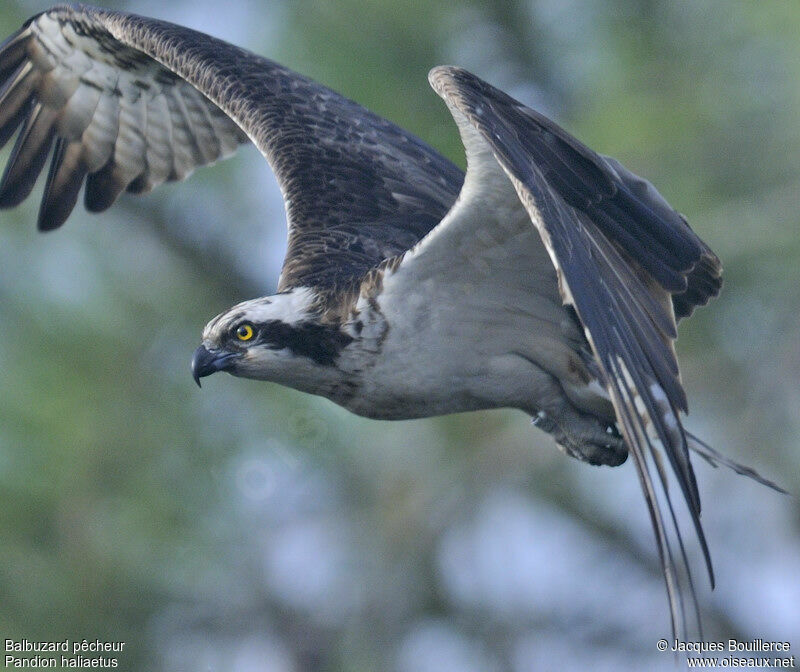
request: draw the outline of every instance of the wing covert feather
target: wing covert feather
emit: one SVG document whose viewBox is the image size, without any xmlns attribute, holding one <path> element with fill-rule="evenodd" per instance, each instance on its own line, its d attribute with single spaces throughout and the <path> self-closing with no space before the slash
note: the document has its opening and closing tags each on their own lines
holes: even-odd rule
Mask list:
<svg viewBox="0 0 800 672">
<path fill-rule="evenodd" d="M 41 229 L 58 228 L 72 210 L 81 181 L 86 180 L 85 204 L 96 213 L 110 207 L 123 191 L 143 193 L 166 181 L 182 180 L 198 167 L 225 157 L 250 138 L 272 165 L 285 198 L 289 223 L 289 246 L 279 289 L 300 285 L 331 287 L 355 281 L 385 259 L 405 252 L 437 224 L 455 200 L 463 178 L 461 171 L 417 138 L 331 90 L 276 63 L 218 39 L 163 21 L 81 5 L 60 5 L 34 17 L 0 48 L 0 140 L 9 139 L 21 124 L 27 129 L 0 185 L 0 208 L 16 205 L 28 195 L 54 142 L 63 138 L 68 144 L 57 153 L 39 219 Z"/>
</svg>

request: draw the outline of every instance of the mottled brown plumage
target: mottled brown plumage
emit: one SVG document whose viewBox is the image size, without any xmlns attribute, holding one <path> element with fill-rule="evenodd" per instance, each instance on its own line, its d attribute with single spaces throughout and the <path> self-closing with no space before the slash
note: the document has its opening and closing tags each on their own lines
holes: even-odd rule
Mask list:
<svg viewBox="0 0 800 672">
<path fill-rule="evenodd" d="M 0 96 L 0 137 L 8 138 L 24 119 L 36 132 L 23 135 L 0 188 L 0 207 L 14 206 L 28 196 L 54 138 L 60 140 L 40 215 L 40 228 L 57 228 L 70 213 L 87 174 L 86 205 L 92 212 L 108 208 L 124 189 L 140 194 L 167 180 L 182 179 L 194 168 L 230 154 L 237 144 L 249 137 L 270 162 L 285 197 L 289 224 L 289 247 L 280 283 L 281 290 L 300 285 L 326 287 L 351 284 L 383 260 L 408 250 L 439 222 L 457 197 L 463 173 L 415 137 L 333 91 L 267 59 L 204 34 L 165 22 L 108 10 L 76 5 L 59 6 L 33 18 L 0 49 L 0 73 L 9 76 Z M 74 90 L 47 97 L 49 54 L 57 52 L 84 55 L 75 65 L 60 64 L 63 80 L 75 81 Z M 89 108 L 95 100 L 112 111 L 104 125 L 119 123 L 120 132 L 104 145 L 87 137 L 86 128 L 92 129 Z M 82 61 L 112 66 L 117 79 L 80 73 Z M 165 143 L 162 127 L 172 131 Z M 42 109 L 30 104 L 45 101 Z"/>
</svg>

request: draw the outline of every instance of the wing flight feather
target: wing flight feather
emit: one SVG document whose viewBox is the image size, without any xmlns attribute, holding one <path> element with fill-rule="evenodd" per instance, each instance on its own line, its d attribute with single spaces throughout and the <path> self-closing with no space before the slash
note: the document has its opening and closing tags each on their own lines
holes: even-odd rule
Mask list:
<svg viewBox="0 0 800 672">
<path fill-rule="evenodd" d="M 77 4 L 57 6 L 34 17 L 0 47 L 0 146 L 23 126 L 0 186 L 0 207 L 14 207 L 29 195 L 50 151 L 55 148 L 38 224 L 43 231 L 59 227 L 71 213 L 84 180 L 86 209 L 97 213 L 111 206 L 122 192 L 144 193 L 167 181 L 184 180 L 197 166 L 208 165 L 231 154 L 242 143 L 251 139 L 272 165 L 286 201 L 289 224 L 289 247 L 279 289 L 300 285 L 333 287 L 356 281 L 385 259 L 405 252 L 437 224 L 455 200 L 463 178 L 461 171 L 412 135 L 327 88 L 266 59 L 212 37 L 162 21 Z"/>
<path fill-rule="evenodd" d="M 582 324 L 615 409 L 618 422 L 638 472 L 653 525 L 671 608 L 673 631 L 686 634 L 687 617 L 682 588 L 687 590 L 697 615 L 694 586 L 658 445 L 663 449 L 686 504 L 703 553 L 712 586 L 714 581 L 710 557 L 700 520 L 700 500 L 688 449 L 688 440 L 679 415 L 688 409 L 673 346 L 676 314 L 688 314 L 692 306 L 704 302 L 719 290 L 720 264 L 714 255 L 650 184 L 627 171 L 619 163 L 596 154 L 552 122 L 464 70 L 442 66 L 431 71 L 431 83 L 458 119 L 464 117 L 478 130 L 509 177 L 541 237 L 557 272 L 563 301 L 573 306 Z"/>
<path fill-rule="evenodd" d="M 5 80 L 0 95 L 0 142 L 7 142 L 19 126 L 23 126 L 0 186 L 0 207 L 13 207 L 28 197 L 53 146 L 54 150 L 39 216 L 39 229 L 48 230 L 61 226 L 73 209 L 83 183 L 87 179 L 86 205 L 92 212 L 107 209 L 125 189 L 136 193 L 150 190 L 166 181 L 184 178 L 196 168 L 230 155 L 247 137 L 238 126 L 192 86 L 177 77 L 163 76 L 165 69 L 143 53 L 114 40 L 102 25 L 112 14 L 77 6 L 64 6 L 36 16 L 0 48 L 0 76 Z M 181 113 L 181 104 L 193 111 L 191 119 L 170 119 Z M 181 138 L 168 133 L 173 124 L 181 124 L 185 132 Z M 189 142 L 197 148 L 187 162 L 182 147 Z"/>
</svg>

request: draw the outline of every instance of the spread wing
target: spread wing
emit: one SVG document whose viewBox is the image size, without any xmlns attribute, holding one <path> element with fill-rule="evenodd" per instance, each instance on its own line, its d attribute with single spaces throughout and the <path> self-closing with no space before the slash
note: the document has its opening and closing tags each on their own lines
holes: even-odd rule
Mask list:
<svg viewBox="0 0 800 672">
<path fill-rule="evenodd" d="M 674 631 L 685 630 L 686 617 L 680 589 L 687 587 L 697 608 L 682 538 L 656 443 L 660 443 L 678 483 L 702 548 L 713 585 L 713 573 L 700 519 L 700 501 L 688 450 L 689 439 L 679 416 L 688 409 L 673 346 L 676 335 L 675 316 L 685 315 L 719 291 L 721 267 L 717 258 L 650 184 L 632 174 L 615 161 L 599 156 L 549 120 L 467 72 L 445 66 L 431 71 L 431 85 L 444 99 L 460 127 L 470 166 L 466 183 L 470 185 L 473 162 L 469 155 L 480 156 L 480 145 L 488 147 L 512 183 L 542 241 L 557 275 L 561 299 L 574 307 L 594 355 L 601 379 L 611 398 L 618 423 L 636 465 L 654 527 L 670 601 Z M 486 160 L 481 169 L 488 174 Z"/>
<path fill-rule="evenodd" d="M 455 199 L 462 180 L 461 171 L 416 138 L 338 94 L 275 63 L 207 35 L 161 21 L 79 5 L 61 5 L 34 17 L 0 47 L 0 147 L 20 128 L 0 189 L 0 207 L 13 207 L 28 197 L 53 147 L 52 158 L 39 218 L 40 229 L 56 229 L 70 215 L 85 181 L 85 204 L 90 211 L 107 209 L 124 190 L 140 194 L 168 180 L 181 180 L 195 168 L 229 156 L 241 142 L 252 141 L 270 162 L 285 197 L 289 227 L 289 247 L 280 283 L 282 290 L 297 285 L 332 286 L 359 277 L 382 260 L 407 250 L 439 221 Z"/>
<path fill-rule="evenodd" d="M 85 181 L 85 207 L 95 213 L 109 208 L 122 191 L 144 193 L 167 181 L 182 180 L 197 167 L 231 155 L 247 137 L 238 125 L 196 88 L 138 50 L 116 41 L 103 25 L 95 10 L 62 8 L 34 17 L 22 30 L 5 42 L 0 51 L 0 143 L 4 144 L 21 127 L 0 187 L 0 207 L 14 207 L 28 197 L 53 147 L 52 158 L 39 215 L 39 229 L 48 230 L 60 227 L 70 214 Z"/>
</svg>

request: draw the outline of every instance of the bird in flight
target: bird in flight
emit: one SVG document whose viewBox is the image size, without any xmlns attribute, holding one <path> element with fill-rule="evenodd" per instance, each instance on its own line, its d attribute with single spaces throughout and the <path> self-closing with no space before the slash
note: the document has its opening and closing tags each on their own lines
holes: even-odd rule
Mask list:
<svg viewBox="0 0 800 672">
<path fill-rule="evenodd" d="M 547 118 L 461 68 L 435 67 L 428 79 L 453 116 L 466 151 L 467 175 L 416 137 L 331 90 L 272 61 L 196 31 L 154 19 L 75 4 L 58 6 L 33 17 L 0 47 L 0 147 L 17 135 L 0 187 L 0 207 L 12 208 L 27 198 L 51 154 L 38 221 L 42 232 L 62 226 L 83 190 L 86 210 L 101 213 L 123 192 L 141 194 L 232 154 L 240 144 L 253 142 L 273 168 L 285 200 L 289 231 L 288 247 L 276 294 L 242 302 L 209 321 L 191 363 L 195 381 L 218 371 L 279 383 L 330 399 L 354 413 L 376 419 L 416 418 L 507 406 L 525 411 L 568 455 L 595 465 L 619 465 L 631 454 L 652 521 L 669 600 L 673 633 L 683 632 L 699 616 L 687 555 L 667 482 L 673 478 L 686 506 L 713 586 L 712 566 L 700 519 L 700 499 L 689 450 L 768 483 L 693 437 L 682 425 L 687 404 L 675 353 L 676 323 L 720 292 L 722 267 L 717 257 L 652 185 L 611 158 L 597 154 Z"/>
</svg>

